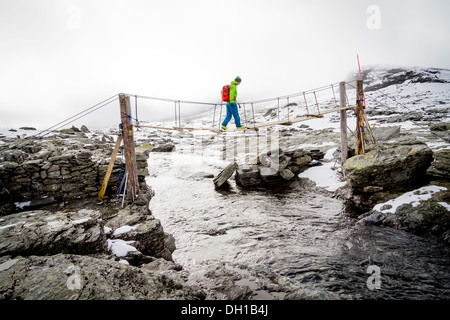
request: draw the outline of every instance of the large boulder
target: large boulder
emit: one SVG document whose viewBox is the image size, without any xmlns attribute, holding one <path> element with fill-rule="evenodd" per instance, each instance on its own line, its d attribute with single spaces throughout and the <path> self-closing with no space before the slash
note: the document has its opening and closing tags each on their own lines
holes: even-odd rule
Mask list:
<svg viewBox="0 0 450 320">
<path fill-rule="evenodd" d="M 140 268 L 123 264 L 115 261 L 86 256 L 66 254 L 58 254 L 50 256 L 38 256 L 7 258 L 0 258 L 0 299 L 35 300 L 154 300 L 163 299 L 198 300 L 206 295 L 200 290 L 187 287 L 182 279 L 178 276 L 171 276 L 177 273 L 153 271 L 149 268 Z"/>
<path fill-rule="evenodd" d="M 406 231 L 418 235 L 434 235 L 450 243 L 450 205 L 446 202 L 450 200 L 450 193 L 446 187 L 435 186 L 433 185 L 420 188 L 410 192 L 403 194 L 396 198 L 377 205 L 369 212 L 360 216 L 359 224 L 385 226 Z"/>
<path fill-rule="evenodd" d="M 357 191 L 362 191 L 368 187 L 380 187 L 384 189 L 388 189 L 394 187 L 405 186 L 422 180 L 426 174 L 426 171 L 430 165 L 433 159 L 433 152 L 427 145 L 418 141 L 413 141 L 409 142 L 403 142 L 403 144 L 385 147 L 381 150 L 375 150 L 362 155 L 355 156 L 347 160 L 344 166 L 344 174 L 353 190 Z"/>
<path fill-rule="evenodd" d="M 99 211 L 83 209 L 76 212 L 64 212 L 52 213 L 51 211 L 41 210 L 30 211 L 4 216 L 0 222 L 0 256 L 9 255 L 15 256 L 20 255 L 46 255 L 60 253 L 87 254 L 106 251 L 106 238 L 103 227 L 103 222 Z"/>
</svg>

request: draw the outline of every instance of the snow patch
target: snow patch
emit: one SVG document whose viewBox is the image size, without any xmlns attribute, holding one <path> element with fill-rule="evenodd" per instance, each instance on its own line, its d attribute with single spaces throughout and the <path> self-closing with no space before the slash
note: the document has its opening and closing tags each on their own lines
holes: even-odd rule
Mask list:
<svg viewBox="0 0 450 320">
<path fill-rule="evenodd" d="M 12 227 L 18 224 L 16 223 L 14 224 L 12 224 L 4 226 L 0 226 L 0 230 L 1 230 Z"/>
<path fill-rule="evenodd" d="M 298 176 L 301 178 L 307 178 L 315 182 L 318 187 L 324 188 L 329 191 L 333 192 L 346 185 L 348 183 L 345 181 L 341 181 L 337 172 L 333 170 L 334 164 L 333 162 L 326 162 L 321 166 L 313 167 L 305 171 Z M 336 150 L 338 148 L 333 148 L 328 150 L 324 158 L 325 159 L 330 160 L 332 159 L 332 155 Z"/>
<path fill-rule="evenodd" d="M 137 225 L 133 226 L 128 226 L 126 225 L 118 228 L 114 231 L 113 236 L 116 236 L 136 229 L 139 225 L 138 223 Z"/>
<path fill-rule="evenodd" d="M 27 201 L 25 202 L 16 202 L 14 203 L 16 207 L 16 208 L 23 209 L 25 207 L 26 207 L 30 206 L 31 202 L 32 201 Z"/>
<path fill-rule="evenodd" d="M 136 241 L 126 241 L 119 239 L 113 240 L 109 239 L 107 240 L 108 250 L 118 257 L 122 257 L 126 256 L 129 252 L 133 252 L 138 250 L 134 247 L 130 245 Z"/>
<path fill-rule="evenodd" d="M 396 198 L 380 204 L 376 205 L 372 210 L 385 213 L 392 213 L 392 214 L 396 212 L 397 208 L 405 204 L 410 204 L 414 207 L 418 206 L 421 201 L 425 201 L 431 199 L 432 195 L 438 192 L 448 190 L 444 187 L 434 186 L 427 186 L 404 194 Z M 449 210 L 449 206 L 447 204 L 446 208 Z"/>
<path fill-rule="evenodd" d="M 90 218 L 83 218 L 81 219 L 80 219 L 72 221 L 72 224 L 75 225 L 84 223 L 90 220 L 88 219 Z"/>
<path fill-rule="evenodd" d="M 103 228 L 105 234 L 109 234 L 112 230 L 112 228 L 105 226 Z"/>
<path fill-rule="evenodd" d="M 450 211 L 450 205 L 446 202 L 437 202 L 448 210 L 446 211 Z"/>
</svg>

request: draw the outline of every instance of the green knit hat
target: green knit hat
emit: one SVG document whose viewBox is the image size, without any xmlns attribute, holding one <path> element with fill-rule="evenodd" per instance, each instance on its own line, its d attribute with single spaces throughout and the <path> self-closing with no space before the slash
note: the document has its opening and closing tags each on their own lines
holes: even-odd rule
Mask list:
<svg viewBox="0 0 450 320">
<path fill-rule="evenodd" d="M 241 82 L 241 79 L 238 75 L 235 79 L 236 82 Z"/>
</svg>

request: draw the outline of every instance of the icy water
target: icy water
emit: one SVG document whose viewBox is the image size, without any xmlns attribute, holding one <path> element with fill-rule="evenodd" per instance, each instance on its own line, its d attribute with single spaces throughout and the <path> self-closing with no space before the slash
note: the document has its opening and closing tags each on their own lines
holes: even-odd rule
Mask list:
<svg viewBox="0 0 450 320">
<path fill-rule="evenodd" d="M 306 288 L 334 294 L 343 299 L 448 299 L 450 291 L 450 248 L 441 243 L 392 229 L 362 226 L 345 214 L 343 204 L 337 199 L 309 191 L 301 186 L 285 190 L 242 190 L 230 179 L 230 190 L 215 190 L 211 176 L 219 173 L 227 163 L 221 160 L 221 155 L 212 148 L 204 148 L 203 154 L 185 153 L 179 145 L 175 153 L 151 153 L 149 164 L 150 175 L 146 180 L 156 194 L 149 204 L 154 216 L 161 221 L 165 231 L 174 235 L 177 248 L 173 255 L 175 261 L 183 266 L 191 274 L 189 282 L 206 288 L 214 285 L 203 274 L 211 266 L 222 265 L 243 275 L 236 285 L 247 285 L 255 291 L 253 299 L 283 299 L 287 292 L 271 292 L 258 286 L 258 274 L 275 274 L 283 278 L 287 278 L 299 289 Z M 380 288 L 369 287 L 376 274 L 368 273 L 368 266 L 379 267 Z"/>
</svg>

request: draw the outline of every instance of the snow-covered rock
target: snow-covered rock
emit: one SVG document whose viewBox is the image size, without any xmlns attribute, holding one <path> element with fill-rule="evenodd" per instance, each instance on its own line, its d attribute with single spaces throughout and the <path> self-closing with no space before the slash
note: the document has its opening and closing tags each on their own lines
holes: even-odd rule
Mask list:
<svg viewBox="0 0 450 320">
<path fill-rule="evenodd" d="M 407 231 L 419 235 L 435 235 L 450 243 L 450 214 L 448 202 L 449 194 L 447 188 L 433 185 L 429 185 L 403 194 L 398 197 L 383 203 L 378 204 L 369 212 L 361 216 L 360 224 L 385 226 Z M 443 197 L 447 201 L 440 201 Z"/>
</svg>

